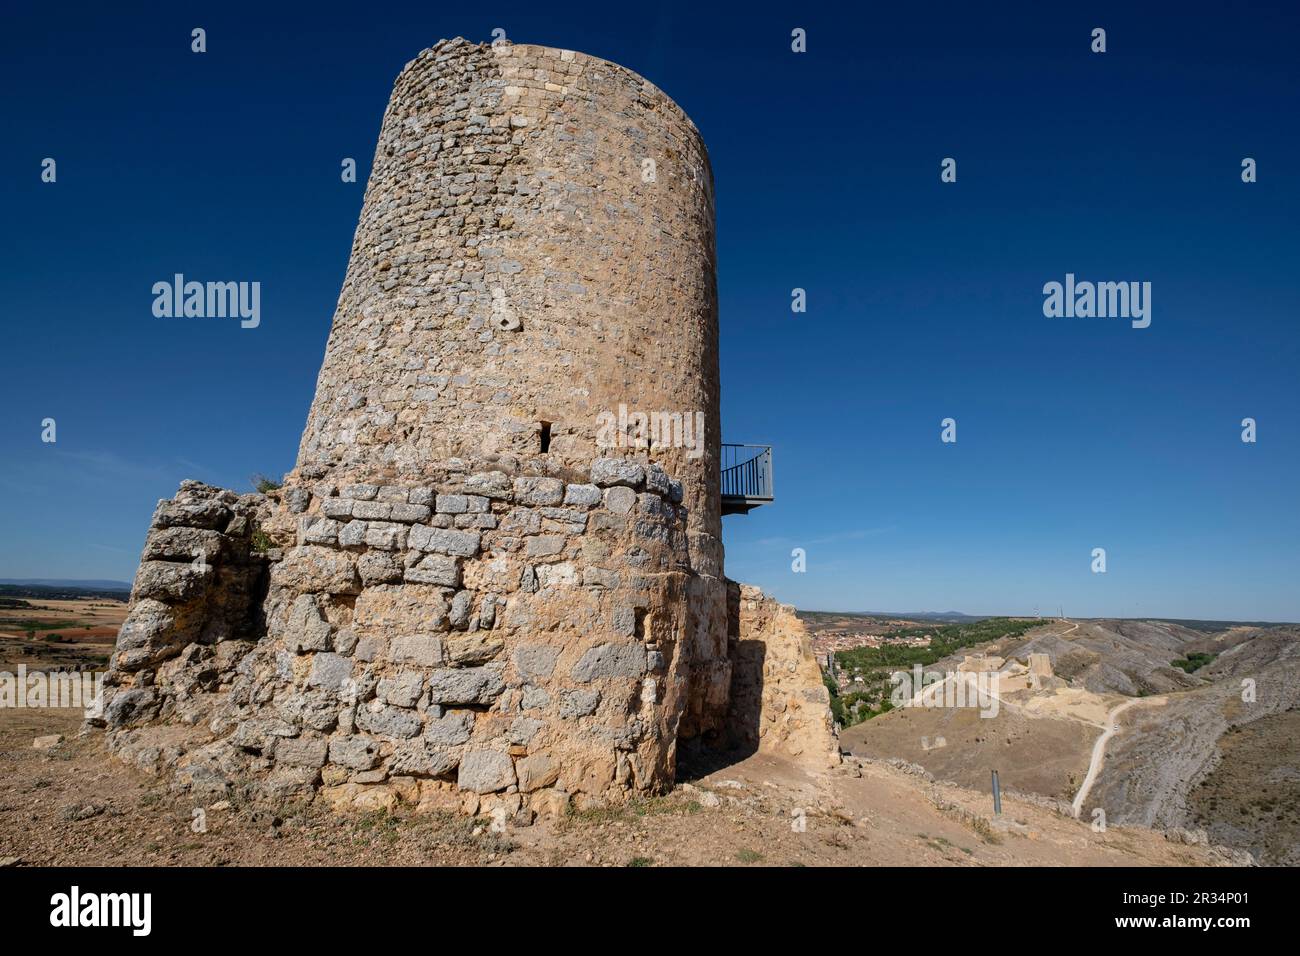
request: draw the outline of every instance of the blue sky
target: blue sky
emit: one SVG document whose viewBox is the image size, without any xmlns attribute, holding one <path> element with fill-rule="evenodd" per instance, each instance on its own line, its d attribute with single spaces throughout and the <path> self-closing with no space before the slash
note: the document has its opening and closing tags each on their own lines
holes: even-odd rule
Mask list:
<svg viewBox="0 0 1300 956">
<path fill-rule="evenodd" d="M 346 263 L 383 109 L 396 74 L 420 50 L 449 35 L 484 42 L 499 25 L 514 40 L 576 49 L 625 64 L 658 84 L 696 120 L 709 148 L 717 187 L 724 440 L 773 444 L 778 503 L 725 521 L 728 572 L 803 608 L 1021 612 L 1065 606 L 1066 614 L 1300 620 L 1298 366 L 1300 337 L 1296 13 L 1238 4 L 1211 11 L 1145 4 L 998 5 L 996 13 L 934 3 L 906 10 L 684 5 L 384 4 L 382 17 L 357 4 L 285 7 L 236 3 L 124 9 L 25 6 L 6 11 L 0 42 L 5 134 L 0 152 L 0 301 L 5 359 L 0 384 L 0 577 L 131 578 L 152 506 L 187 476 L 246 490 L 251 473 L 281 474 L 292 465 Z M 262 324 L 154 318 L 150 285 L 175 273 L 262 282 Z M 1070 272 L 1083 279 L 1152 282 L 1152 326 L 1138 331 L 1125 320 L 1044 318 L 1042 286 Z M 340 183 L 339 161 L 356 157 L 359 183 Z M 193 26 L 208 30 L 208 53 L 188 51 Z M 791 288 L 807 289 L 808 313 L 790 313 Z M 40 161 L 57 159 L 58 183 L 40 183 Z M 792 28 L 808 30 L 808 53 L 790 52 Z M 957 159 L 957 183 L 940 183 L 942 158 Z M 1107 29 L 1107 53 L 1090 53 L 1090 31 Z M 43 418 L 57 419 L 58 443 L 39 441 Z M 1107 549 L 1107 574 L 1090 573 L 1093 548 Z M 1245 416 L 1258 420 L 1258 443 L 1239 440 Z M 940 442 L 942 418 L 957 419 L 957 443 Z M 1259 182 L 1240 182 L 1245 156 L 1257 159 Z M 793 547 L 807 550 L 807 573 L 791 572 Z"/>
</svg>

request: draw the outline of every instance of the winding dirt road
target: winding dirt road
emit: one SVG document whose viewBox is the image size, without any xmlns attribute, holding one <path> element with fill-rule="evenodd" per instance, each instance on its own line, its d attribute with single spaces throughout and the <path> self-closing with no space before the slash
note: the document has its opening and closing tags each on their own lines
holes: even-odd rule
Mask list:
<svg viewBox="0 0 1300 956">
<path fill-rule="evenodd" d="M 1144 703 L 1163 702 L 1163 697 L 1158 698 L 1132 698 L 1117 705 L 1109 711 L 1105 728 L 1094 744 L 1089 768 L 1086 776 L 1072 804 L 1072 815 L 1077 818 L 1103 764 L 1106 745 L 1110 739 L 1118 730 L 1117 717 L 1131 706 Z"/>
</svg>

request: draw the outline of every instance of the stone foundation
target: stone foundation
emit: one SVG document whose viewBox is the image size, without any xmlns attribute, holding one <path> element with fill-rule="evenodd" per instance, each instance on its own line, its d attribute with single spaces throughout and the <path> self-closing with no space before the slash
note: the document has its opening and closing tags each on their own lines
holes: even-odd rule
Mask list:
<svg viewBox="0 0 1300 956">
<path fill-rule="evenodd" d="M 141 564 L 131 610 L 112 662 L 112 696 L 104 715 L 113 744 L 141 745 L 139 726 L 157 721 L 205 726 L 218 740 L 195 747 L 185 765 L 198 760 L 227 782 L 249 774 L 266 780 L 259 786 L 280 795 L 324 787 L 370 804 L 378 798 L 367 789 L 533 794 L 552 788 L 573 796 L 608 798 L 625 791 L 659 791 L 672 784 L 677 730 L 690 692 L 688 591 L 692 582 L 680 486 L 656 465 L 601 458 L 582 476 L 469 472 L 461 462 L 445 463 L 440 480 L 416 485 L 300 485 L 245 499 L 191 482 L 159 508 L 144 551 L 160 557 Z M 235 509 L 262 514 L 263 554 L 230 545 L 248 540 L 248 521 Z M 265 621 L 264 638 L 227 623 Z M 204 548 L 205 570 L 190 564 L 189 545 Z M 260 604 L 248 586 L 253 579 L 265 582 Z M 238 578 L 240 587 L 220 600 L 224 583 Z"/>
</svg>

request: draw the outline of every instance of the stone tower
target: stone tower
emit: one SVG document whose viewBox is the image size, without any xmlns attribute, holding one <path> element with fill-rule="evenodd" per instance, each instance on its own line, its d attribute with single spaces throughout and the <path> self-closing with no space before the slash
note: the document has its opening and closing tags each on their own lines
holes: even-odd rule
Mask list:
<svg viewBox="0 0 1300 956">
<path fill-rule="evenodd" d="M 190 482 L 156 512 L 113 663 L 104 717 L 114 749 L 148 770 L 176 769 L 190 787 L 223 791 L 242 777 L 278 794 L 321 788 L 339 804 L 371 806 L 402 799 L 425 805 L 528 812 L 563 800 L 600 801 L 672 785 L 679 738 L 727 738 L 734 663 L 740 638 L 723 576 L 719 495 L 719 376 L 712 178 L 701 137 L 687 116 L 655 86 L 623 67 L 569 51 L 518 45 L 473 45 L 457 38 L 425 51 L 401 71 L 385 116 L 352 252 L 295 468 L 277 492 L 242 496 Z M 735 737 L 758 739 L 762 678 L 741 680 L 755 726 Z M 826 699 L 814 666 L 805 706 L 817 726 Z M 795 703 L 781 706 L 782 739 L 793 738 Z"/>
</svg>

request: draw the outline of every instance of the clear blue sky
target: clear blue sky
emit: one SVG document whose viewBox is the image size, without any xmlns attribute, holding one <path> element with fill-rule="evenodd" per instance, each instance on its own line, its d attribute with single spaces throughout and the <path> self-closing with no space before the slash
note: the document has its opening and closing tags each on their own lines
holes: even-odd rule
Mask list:
<svg viewBox="0 0 1300 956">
<path fill-rule="evenodd" d="M 810 3 L 713 10 L 709 4 L 650 4 L 278 5 L 8 5 L 0 33 L 3 364 L 0 385 L 0 577 L 131 578 L 152 507 L 186 476 L 245 490 L 253 471 L 277 475 L 291 468 L 348 255 L 384 105 L 397 73 L 418 51 L 447 36 L 486 41 L 498 25 L 514 40 L 576 49 L 628 65 L 658 84 L 693 116 L 709 147 L 717 185 L 724 440 L 774 444 L 777 504 L 726 520 L 727 571 L 804 608 L 1020 612 L 1064 606 L 1067 614 L 1300 620 L 1298 533 L 1300 270 L 1296 13 L 1234 3 L 1216 11 L 1171 4 L 869 5 L 820 12 Z M 262 324 L 153 318 L 151 285 L 174 274 L 262 282 Z M 1124 320 L 1044 318 L 1041 287 L 1070 271 L 1085 279 L 1152 282 L 1152 327 L 1136 331 Z M 188 52 L 192 27 L 207 29 L 209 53 Z M 339 162 L 357 158 L 359 183 L 340 183 Z M 939 442 L 941 418 L 958 420 L 957 444 Z M 808 53 L 790 53 L 791 28 L 808 30 Z M 958 159 L 958 182 L 939 183 L 942 158 Z M 790 313 L 791 288 L 807 289 L 808 313 Z M 57 184 L 39 182 L 42 158 L 57 158 Z M 1260 441 L 1243 445 L 1239 422 L 1256 418 Z M 1240 182 L 1244 156 L 1258 160 L 1259 182 Z M 1090 573 L 1094 547 L 1107 549 L 1108 574 Z M 1107 53 L 1088 51 L 1095 26 L 1107 28 Z M 58 420 L 57 444 L 40 443 L 44 417 Z M 807 573 L 791 572 L 791 548 L 807 550 Z"/>
</svg>

